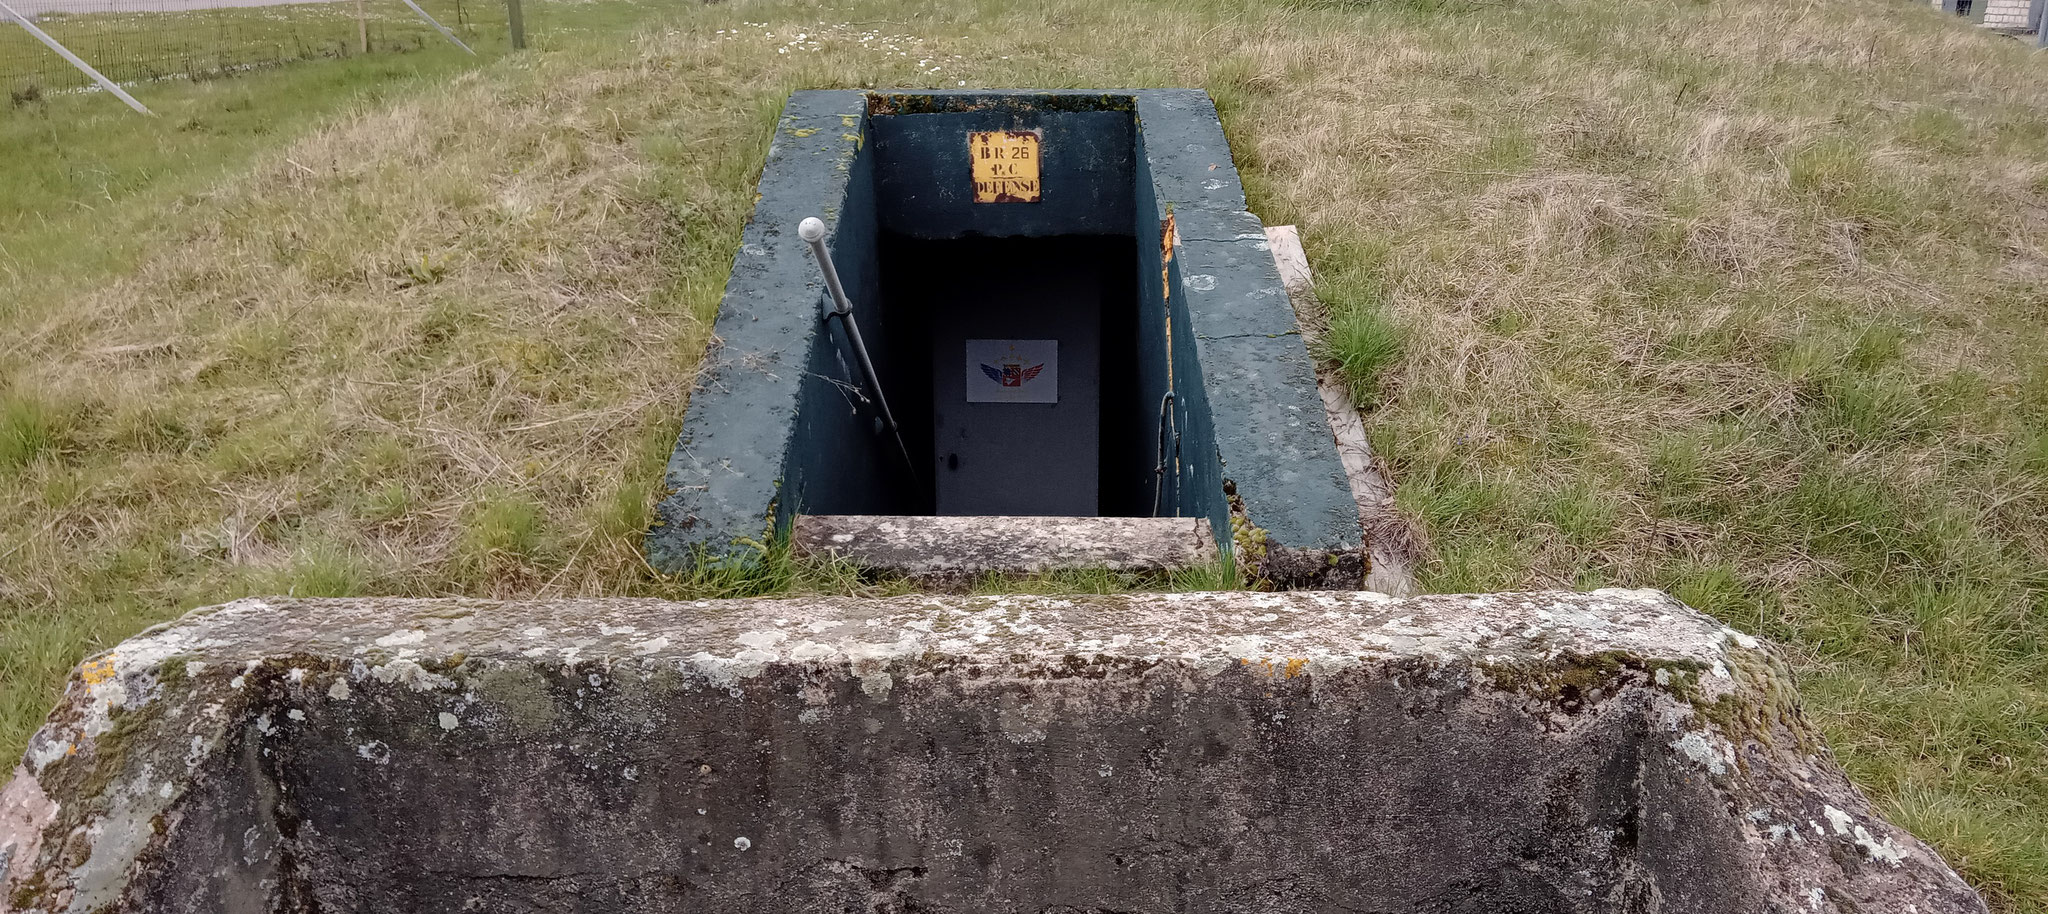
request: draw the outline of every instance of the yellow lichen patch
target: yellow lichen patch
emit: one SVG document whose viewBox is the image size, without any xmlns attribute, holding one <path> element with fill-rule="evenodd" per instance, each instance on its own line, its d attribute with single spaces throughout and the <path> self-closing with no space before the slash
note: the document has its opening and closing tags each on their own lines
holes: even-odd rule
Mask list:
<svg viewBox="0 0 2048 914">
<path fill-rule="evenodd" d="M 1284 669 L 1284 675 L 1288 678 L 1293 678 L 1302 673 L 1308 661 L 1306 658 L 1291 658 L 1286 661 Z"/>
<path fill-rule="evenodd" d="M 80 669 L 80 676 L 88 686 L 95 686 L 112 679 L 115 673 L 114 656 L 110 654 L 84 663 Z"/>
<path fill-rule="evenodd" d="M 791 135 L 800 138 L 805 138 L 813 135 L 818 132 L 818 128 L 802 128 L 790 130 Z"/>
</svg>

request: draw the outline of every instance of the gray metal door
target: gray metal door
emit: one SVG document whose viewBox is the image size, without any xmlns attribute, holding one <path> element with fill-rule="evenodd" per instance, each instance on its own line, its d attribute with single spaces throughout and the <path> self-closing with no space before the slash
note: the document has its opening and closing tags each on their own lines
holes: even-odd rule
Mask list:
<svg viewBox="0 0 2048 914">
<path fill-rule="evenodd" d="M 1097 514 L 1100 440 L 1102 274 L 1096 258 L 989 263 L 985 277 L 959 284 L 937 297 L 932 310 L 932 359 L 936 514 L 942 515 L 1032 515 L 1093 516 Z"/>
</svg>

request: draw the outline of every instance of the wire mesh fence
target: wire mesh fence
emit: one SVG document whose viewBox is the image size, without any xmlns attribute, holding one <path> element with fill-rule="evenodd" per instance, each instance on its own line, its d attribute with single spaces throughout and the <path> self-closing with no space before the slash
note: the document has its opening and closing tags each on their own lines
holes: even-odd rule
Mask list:
<svg viewBox="0 0 2048 914">
<path fill-rule="evenodd" d="M 283 2 L 279 0 L 3 0 L 8 5 L 113 80 L 127 84 L 169 78 L 202 78 L 242 69 L 311 58 L 410 50 L 441 44 L 447 41 L 401 0 L 325 0 L 321 2 Z M 59 90 L 89 85 L 91 81 L 0 10 L 0 85 L 17 92 L 33 89 Z M 423 9 L 467 42 L 482 28 L 503 28 L 504 7 L 486 0 L 415 0 Z"/>
</svg>

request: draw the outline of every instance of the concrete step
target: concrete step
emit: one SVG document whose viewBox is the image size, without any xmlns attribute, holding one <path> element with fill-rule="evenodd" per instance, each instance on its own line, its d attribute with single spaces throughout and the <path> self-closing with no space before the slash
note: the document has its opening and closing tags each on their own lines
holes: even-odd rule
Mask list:
<svg viewBox="0 0 2048 914">
<path fill-rule="evenodd" d="M 801 515 L 792 526 L 792 547 L 797 556 L 840 558 L 876 571 L 923 579 L 956 582 L 991 574 L 1035 574 L 1053 571 L 1104 568 L 1119 572 L 1165 572 L 1215 563 L 1219 554 L 1208 519 L 1112 517 Z"/>
</svg>

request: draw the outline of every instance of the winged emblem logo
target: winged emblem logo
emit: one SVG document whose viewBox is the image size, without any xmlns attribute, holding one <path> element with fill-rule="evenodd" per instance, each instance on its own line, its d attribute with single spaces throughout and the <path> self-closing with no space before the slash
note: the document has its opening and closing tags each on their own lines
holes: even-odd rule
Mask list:
<svg viewBox="0 0 2048 914">
<path fill-rule="evenodd" d="M 1005 362 L 998 367 L 984 363 L 980 363 L 981 370 L 992 380 L 1004 387 L 1017 388 L 1036 378 L 1044 369 L 1044 363 L 1026 367 L 1020 362 Z"/>
</svg>

